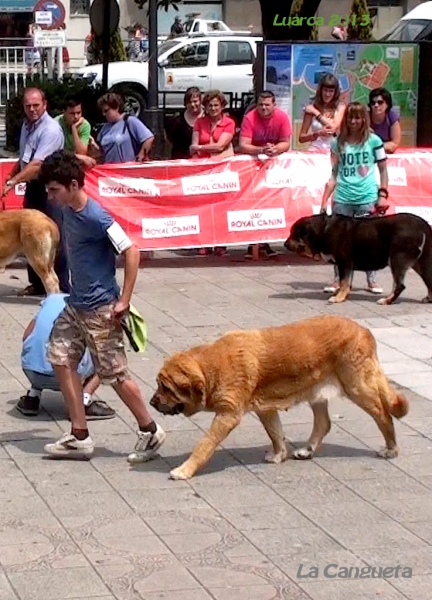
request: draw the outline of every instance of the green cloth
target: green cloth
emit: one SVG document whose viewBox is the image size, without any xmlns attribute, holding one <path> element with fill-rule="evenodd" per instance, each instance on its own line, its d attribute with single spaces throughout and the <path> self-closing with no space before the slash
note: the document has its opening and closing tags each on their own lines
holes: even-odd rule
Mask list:
<svg viewBox="0 0 432 600">
<path fill-rule="evenodd" d="M 132 304 L 130 306 L 129 312 L 125 320 L 125 327 L 124 329 L 132 348 L 136 352 L 143 353 L 146 349 L 148 340 L 146 323 L 144 319 L 137 309 Z"/>
<path fill-rule="evenodd" d="M 63 131 L 65 140 L 64 149 L 75 153 L 76 151 L 73 137 L 71 128 L 67 124 L 63 115 L 61 115 L 55 118 L 59 123 Z M 91 126 L 89 122 L 84 119 L 84 122 L 79 126 L 78 130 L 78 134 L 80 139 L 85 145 L 89 144 L 91 133 Z"/>
<path fill-rule="evenodd" d="M 338 172 L 336 182 L 336 188 L 334 194 L 334 201 L 339 203 L 352 204 L 369 204 L 375 202 L 378 196 L 378 185 L 375 172 L 375 164 L 381 160 L 385 160 L 386 156 L 382 140 L 377 135 L 372 133 L 368 138 L 364 144 L 355 145 L 346 143 L 340 153 L 337 145 L 338 139 L 334 137 L 331 143 L 331 151 L 338 156 Z"/>
</svg>

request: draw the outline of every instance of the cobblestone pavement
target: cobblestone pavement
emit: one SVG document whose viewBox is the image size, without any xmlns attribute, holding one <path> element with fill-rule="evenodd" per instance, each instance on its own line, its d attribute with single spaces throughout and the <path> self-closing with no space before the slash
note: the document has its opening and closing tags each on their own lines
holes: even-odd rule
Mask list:
<svg viewBox="0 0 432 600">
<path fill-rule="evenodd" d="M 262 462 L 268 439 L 255 417 L 248 415 L 202 472 L 188 483 L 168 480 L 169 469 L 183 461 L 210 422 L 211 416 L 158 418 L 168 434 L 160 458 L 131 470 L 124 458 L 135 442 L 134 421 L 110 388 L 101 388 L 99 396 L 118 409 L 117 419 L 89 424 L 98 447 L 91 462 L 45 460 L 42 446 L 69 427 L 61 395 L 45 394 L 40 416 L 26 420 L 13 407 L 26 386 L 19 359 L 22 331 L 37 308 L 37 300 L 16 298 L 13 292 L 26 283 L 24 269 L 9 269 L 0 276 L 0 322 L 2 337 L 0 392 L 3 401 L 0 416 L 0 600 L 247 600 L 372 600 L 428 600 L 432 594 L 432 306 L 418 303 L 426 293 L 416 273 L 409 273 L 407 290 L 396 305 L 382 308 L 364 289 L 365 275 L 356 274 L 352 296 L 344 305 L 329 305 L 320 289 L 332 276 L 331 266 L 284 256 L 275 261 L 256 264 L 245 263 L 239 251 L 227 258 L 188 258 L 185 253 L 159 253 L 153 260 L 142 262 L 134 302 L 149 322 L 150 347 L 144 357 L 130 354 L 130 366 L 148 399 L 164 355 L 214 338 L 233 328 L 252 328 L 282 324 L 319 314 L 336 313 L 351 317 L 370 327 L 378 342 L 380 357 L 387 375 L 404 390 L 411 402 L 410 414 L 396 425 L 402 455 L 393 461 L 380 460 L 374 453 L 383 444 L 375 423 L 358 408 L 340 400 L 330 406 L 334 426 L 315 460 L 271 465 Z M 307 439 L 312 419 L 309 407 L 302 406 L 282 415 L 287 435 L 294 447 Z M 394 568 L 400 565 L 398 577 L 362 578 L 336 576 L 342 568 L 359 567 Z M 387 291 L 392 286 L 389 271 L 379 273 L 379 281 Z"/>
</svg>

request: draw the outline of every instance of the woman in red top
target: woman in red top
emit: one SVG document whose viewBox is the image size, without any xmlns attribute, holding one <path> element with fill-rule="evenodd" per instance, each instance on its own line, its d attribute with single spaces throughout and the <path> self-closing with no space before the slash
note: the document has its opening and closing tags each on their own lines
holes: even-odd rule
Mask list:
<svg viewBox="0 0 432 600">
<path fill-rule="evenodd" d="M 205 113 L 205 116 L 199 118 L 195 121 L 190 149 L 191 156 L 200 158 L 215 157 L 222 158 L 235 155 L 232 142 L 235 132 L 235 121 L 223 113 L 227 103 L 225 96 L 219 90 L 214 90 L 206 93 L 202 101 Z M 222 256 L 227 253 L 226 247 L 215 247 L 215 255 Z M 205 255 L 211 254 L 212 248 L 200 248 L 199 253 Z"/>
<path fill-rule="evenodd" d="M 205 94 L 202 102 L 206 116 L 200 118 L 195 122 L 190 149 L 191 156 L 203 158 L 210 157 L 220 157 L 233 156 L 234 152 L 232 142 L 235 132 L 235 121 L 223 113 L 227 103 L 225 96 L 218 89 Z"/>
</svg>

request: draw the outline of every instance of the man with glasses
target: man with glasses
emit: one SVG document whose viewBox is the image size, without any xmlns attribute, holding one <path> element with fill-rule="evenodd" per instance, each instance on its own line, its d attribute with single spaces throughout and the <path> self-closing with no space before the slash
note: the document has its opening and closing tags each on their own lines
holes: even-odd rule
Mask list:
<svg viewBox="0 0 432 600">
<path fill-rule="evenodd" d="M 17 184 L 26 183 L 26 188 L 23 207 L 39 210 L 51 218 L 59 225 L 61 221 L 61 209 L 49 201 L 45 187 L 38 180 L 38 175 L 44 160 L 55 151 L 62 150 L 64 145 L 64 136 L 60 125 L 47 113 L 47 102 L 43 91 L 37 88 L 27 88 L 24 92 L 23 102 L 26 119 L 22 125 L 19 148 L 19 158 L 2 190 L 2 196 L 5 197 Z M 60 288 L 63 293 L 69 293 L 69 276 L 63 246 L 61 242 L 58 252 L 55 265 L 55 270 L 59 279 Z M 20 296 L 42 296 L 46 294 L 43 283 L 32 267 L 27 265 L 29 285 L 17 294 Z"/>
</svg>

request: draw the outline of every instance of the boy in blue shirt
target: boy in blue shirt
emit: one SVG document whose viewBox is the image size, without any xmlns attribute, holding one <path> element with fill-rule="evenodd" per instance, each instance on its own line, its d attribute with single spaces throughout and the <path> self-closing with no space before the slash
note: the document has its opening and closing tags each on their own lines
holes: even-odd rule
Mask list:
<svg viewBox="0 0 432 600">
<path fill-rule="evenodd" d="M 65 307 L 65 301 L 68 296 L 62 293 L 49 294 L 41 304 L 41 308 L 33 320 L 29 324 L 24 332 L 21 359 L 22 368 L 30 383 L 31 387 L 25 395 L 21 397 L 16 406 L 17 410 L 26 416 L 37 416 L 40 406 L 41 394 L 43 390 L 60 391 L 60 385 L 52 366 L 47 360 L 46 355 L 48 342 L 56 319 Z M 108 419 L 115 417 L 115 411 L 104 402 L 92 399 L 92 395 L 100 385 L 99 378 L 94 373 L 94 369 L 90 354 L 86 351 L 78 367 L 78 372 L 82 380 L 85 381 L 83 397 L 85 412 L 88 419 Z"/>
<path fill-rule="evenodd" d="M 46 453 L 59 457 L 92 456 L 95 446 L 87 428 L 86 417 L 82 401 L 82 387 L 77 368 L 87 346 L 89 350 L 101 383 L 112 386 L 136 418 L 138 425 L 138 438 L 134 450 L 127 458 L 130 463 L 143 462 L 155 457 L 157 449 L 162 445 L 166 437 L 162 428 L 156 424 L 149 412 L 137 384 L 129 373 L 123 337 L 122 320 L 129 310 L 130 302 L 139 269 L 139 251 L 113 217 L 94 200 L 88 197 L 84 189 L 84 167 L 76 156 L 67 152 L 59 152 L 46 159 L 41 169 L 40 178 L 46 187 L 50 200 L 61 205 L 63 209 L 62 234 L 65 241 L 67 261 L 71 279 L 71 291 L 65 308 L 55 322 L 48 348 L 47 359 L 53 366 L 69 409 L 72 429 L 55 442 L 45 446 Z M 121 291 L 116 280 L 116 254 L 123 254 L 125 263 L 123 287 Z"/>
</svg>

